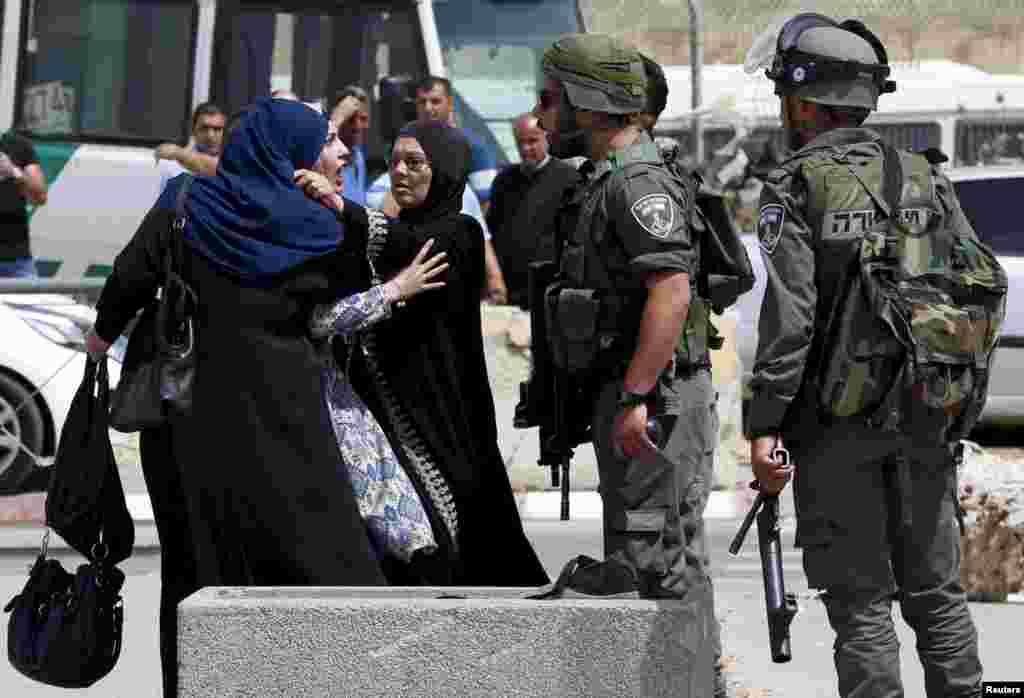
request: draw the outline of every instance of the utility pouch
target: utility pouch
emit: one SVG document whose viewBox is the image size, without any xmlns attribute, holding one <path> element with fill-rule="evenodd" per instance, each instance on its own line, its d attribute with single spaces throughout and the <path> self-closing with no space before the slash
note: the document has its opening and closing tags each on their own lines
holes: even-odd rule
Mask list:
<svg viewBox="0 0 1024 698">
<path fill-rule="evenodd" d="M 711 336 L 710 308 L 707 302 L 697 297 L 692 297 L 683 331 L 680 334 L 675 355 L 688 365 L 695 365 L 707 359 L 710 348 L 721 348 L 721 339 L 716 332 Z M 712 341 L 716 342 L 717 346 L 712 346 Z"/>
<path fill-rule="evenodd" d="M 567 289 L 563 288 L 545 296 L 549 345 L 552 363 L 559 369 L 565 371 L 571 376 L 578 376 L 588 371 L 594 365 L 599 349 L 598 326 L 600 315 L 600 302 L 594 289 Z"/>
</svg>

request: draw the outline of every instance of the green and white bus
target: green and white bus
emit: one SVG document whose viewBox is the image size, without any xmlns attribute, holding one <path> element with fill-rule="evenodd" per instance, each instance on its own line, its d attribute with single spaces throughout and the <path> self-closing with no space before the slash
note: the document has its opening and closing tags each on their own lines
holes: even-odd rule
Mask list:
<svg viewBox="0 0 1024 698">
<path fill-rule="evenodd" d="M 511 133 L 511 119 L 534 105 L 540 52 L 560 34 L 585 30 L 580 0 L 418 0 L 363 2 L 343 0 L 0 0 L 0 130 L 14 129 L 33 140 L 50 185 L 49 202 L 31 214 L 31 244 L 42 274 L 70 278 L 108 273 L 111 262 L 156 199 L 160 180 L 152 149 L 163 141 L 186 142 L 192 109 L 211 99 L 229 114 L 275 89 L 288 89 L 304 99 L 329 98 L 347 84 L 358 84 L 379 99 L 382 78 L 402 74 L 417 77 L 430 73 L 450 77 L 456 90 L 460 122 L 488 140 L 500 163 L 517 159 Z M 387 143 L 379 127 L 387 122 L 374 112 L 369 149 L 370 161 L 381 158 Z"/>
</svg>

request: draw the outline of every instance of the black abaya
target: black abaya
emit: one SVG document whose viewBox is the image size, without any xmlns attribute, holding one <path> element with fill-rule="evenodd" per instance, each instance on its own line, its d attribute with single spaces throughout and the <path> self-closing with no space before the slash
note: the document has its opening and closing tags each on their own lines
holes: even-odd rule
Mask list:
<svg viewBox="0 0 1024 698">
<path fill-rule="evenodd" d="M 475 220 L 458 212 L 468 170 L 469 146 L 455 130 L 429 125 L 408 127 L 399 134 L 416 136 L 430 161 L 433 173 L 428 197 L 422 208 L 403 212 L 400 219 L 385 224 L 377 211 L 370 214 L 370 259 L 378 275 L 385 278 L 409 263 L 427 240 L 435 240 L 431 253 L 446 252 L 451 266 L 444 276 L 445 288 L 420 294 L 371 330 L 365 343 L 368 369 L 375 379 L 371 389 L 392 443 L 398 445 L 410 473 L 424 472 L 423 461 L 443 477 L 441 508 L 442 519 L 454 519 L 460 564 L 454 584 L 493 586 L 539 586 L 550 581 L 523 530 L 498 442 L 494 405 L 486 368 L 481 325 L 480 301 L 484 278 L 483 233 Z M 366 215 L 352 210 L 350 216 Z M 438 496 L 431 500 L 438 509 Z"/>
</svg>

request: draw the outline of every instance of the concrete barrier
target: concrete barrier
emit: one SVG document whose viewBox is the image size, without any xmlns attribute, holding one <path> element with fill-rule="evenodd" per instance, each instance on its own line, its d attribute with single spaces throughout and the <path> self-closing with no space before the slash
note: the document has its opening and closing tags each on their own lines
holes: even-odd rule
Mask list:
<svg viewBox="0 0 1024 698">
<path fill-rule="evenodd" d="M 339 696 L 495 697 L 516 696 L 545 698 L 580 697 L 669 696 L 676 698 L 705 698 L 711 695 L 711 649 L 708 641 L 709 603 L 705 596 L 683 601 L 565 599 L 538 601 L 522 598 L 533 590 L 513 588 L 204 588 L 178 606 L 180 698 L 225 698 L 231 696 Z"/>
</svg>

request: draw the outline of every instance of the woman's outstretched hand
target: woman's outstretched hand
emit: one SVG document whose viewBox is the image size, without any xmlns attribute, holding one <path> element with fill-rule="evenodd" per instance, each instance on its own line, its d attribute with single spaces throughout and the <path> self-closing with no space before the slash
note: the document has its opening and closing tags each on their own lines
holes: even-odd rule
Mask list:
<svg viewBox="0 0 1024 698">
<path fill-rule="evenodd" d="M 430 281 L 449 268 L 449 264 L 444 261 L 447 255 L 443 251 L 427 259 L 427 255 L 434 242 L 432 239 L 426 242 L 411 263 L 388 282 L 395 285 L 397 293 L 396 301 L 405 301 L 424 291 L 441 288 L 447 284 L 443 281 Z"/>
<path fill-rule="evenodd" d="M 294 172 L 294 180 L 297 186 L 310 198 L 339 213 L 344 209 L 344 200 L 337 192 L 335 185 L 324 175 L 311 170 L 299 169 Z"/>
</svg>

